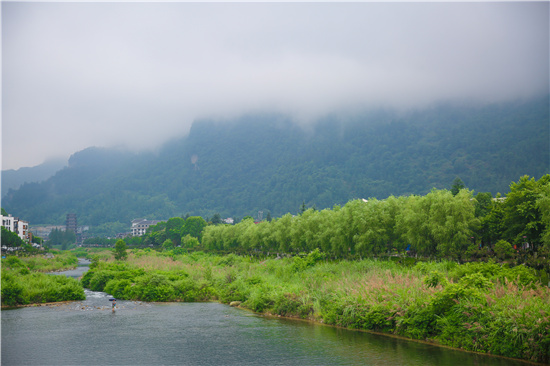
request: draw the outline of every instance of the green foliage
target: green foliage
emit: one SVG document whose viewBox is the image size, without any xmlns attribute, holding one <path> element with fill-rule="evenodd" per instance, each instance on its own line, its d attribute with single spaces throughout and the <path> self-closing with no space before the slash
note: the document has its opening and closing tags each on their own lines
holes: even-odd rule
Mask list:
<svg viewBox="0 0 550 366">
<path fill-rule="evenodd" d="M 127 246 L 124 240 L 120 239 L 116 242 L 113 252 L 114 250 L 114 256 L 116 260 L 126 260 L 128 255 L 127 252 Z"/>
<path fill-rule="evenodd" d="M 515 251 L 514 250 L 511 244 L 507 242 L 504 240 L 499 240 L 494 246 L 494 250 L 495 254 L 498 258 L 502 260 L 507 259 L 513 256 Z"/>
<path fill-rule="evenodd" d="M 84 290 L 79 283 L 74 279 L 63 276 L 49 275 L 42 273 L 32 271 L 25 267 L 21 268 L 20 270 L 12 269 L 2 266 L 1 293 L 2 305 L 13 306 L 37 303 L 77 300 L 85 300 Z"/>
<path fill-rule="evenodd" d="M 25 243 L 17 234 L 17 233 L 7 230 L 6 228 L 2 226 L 1 229 L 1 240 L 2 246 L 13 247 L 13 248 L 22 247 L 26 244 Z"/>
<path fill-rule="evenodd" d="M 185 248 L 195 248 L 199 246 L 200 245 L 199 240 L 195 237 L 192 236 L 188 234 L 181 238 L 182 246 Z"/>
<path fill-rule="evenodd" d="M 298 272 L 303 271 L 313 266 L 325 257 L 323 253 L 322 254 L 317 247 L 316 249 L 308 254 L 303 258 L 298 256 L 294 257 L 293 260 L 292 267 L 291 265 L 292 270 Z"/>
<path fill-rule="evenodd" d="M 67 249 L 68 247 L 76 242 L 76 236 L 74 232 L 69 230 L 69 231 L 62 230 L 58 229 L 53 229 L 50 233 L 47 240 L 46 245 L 50 247 L 54 245 L 60 245 L 63 249 Z"/>
<path fill-rule="evenodd" d="M 168 251 L 173 249 L 174 248 L 174 244 L 171 239 L 166 239 L 162 245 L 163 252 L 164 251 Z"/>
<path fill-rule="evenodd" d="M 451 193 L 455 196 L 458 194 L 461 189 L 465 189 L 467 187 L 463 184 L 465 183 L 458 177 L 456 177 L 453 181 L 453 183 L 451 189 Z"/>
<path fill-rule="evenodd" d="M 436 271 L 432 271 L 428 276 L 424 278 L 424 283 L 429 287 L 435 287 L 441 284 L 443 286 L 447 285 L 448 283 L 446 276 L 441 273 L 442 272 Z"/>
</svg>

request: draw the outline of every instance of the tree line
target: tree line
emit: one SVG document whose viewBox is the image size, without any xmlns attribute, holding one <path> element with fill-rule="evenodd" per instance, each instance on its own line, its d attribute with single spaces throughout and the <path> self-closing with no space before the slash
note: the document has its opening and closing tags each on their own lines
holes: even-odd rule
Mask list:
<svg viewBox="0 0 550 366">
<path fill-rule="evenodd" d="M 475 197 L 473 191 L 463 188 L 455 191 L 434 189 L 424 196 L 391 196 L 384 200 L 371 199 L 367 200 L 359 199 L 350 201 L 345 205 L 319 211 L 311 208 L 296 216 L 287 214 L 271 222 L 266 221 L 255 224 L 253 220 L 245 220 L 234 226 L 227 225 L 207 226 L 203 231 L 202 246 L 207 250 L 249 253 L 255 252 L 288 253 L 310 252 L 317 249 L 335 258 L 354 256 L 362 257 L 407 252 L 427 257 L 438 257 L 462 261 L 483 251 L 495 253 L 495 244 L 499 243 L 496 254 L 505 256 L 513 251 L 527 253 L 550 250 L 550 175 L 546 175 L 538 180 L 524 176 L 517 182 L 512 183 L 507 197 L 492 197 L 490 193 L 478 193 Z"/>
<path fill-rule="evenodd" d="M 466 188 L 460 180 L 455 181 L 451 190 L 434 189 L 426 195 L 394 196 L 381 200 L 375 198 L 351 200 L 343 206 L 320 210 L 303 206 L 299 215 L 288 214 L 270 221 L 256 222 L 249 216 L 236 225 L 220 224 L 209 224 L 201 217 L 196 216 L 185 218 L 175 217 L 151 227 L 144 236 L 127 239 L 127 243 L 132 246 L 151 246 L 168 250 L 180 247 L 188 249 L 241 254 L 294 254 L 311 252 L 317 249 L 333 258 L 367 257 L 400 253 L 463 261 L 478 257 L 496 256 L 503 260 L 521 254 L 525 256 L 537 252 L 542 253 L 550 251 L 550 174 L 537 179 L 524 176 L 510 185 L 510 193 L 505 197 L 493 196 L 489 193 L 476 193 Z"/>
</svg>

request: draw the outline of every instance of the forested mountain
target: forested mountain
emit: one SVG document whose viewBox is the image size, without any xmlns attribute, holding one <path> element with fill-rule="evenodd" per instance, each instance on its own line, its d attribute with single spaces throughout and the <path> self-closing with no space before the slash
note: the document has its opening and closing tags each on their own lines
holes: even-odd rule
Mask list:
<svg viewBox="0 0 550 366">
<path fill-rule="evenodd" d="M 18 189 L 23 183 L 32 182 L 40 182 L 49 178 L 62 168 L 67 165 L 66 160 L 60 159 L 52 159 L 54 160 L 49 160 L 39 165 L 32 167 L 23 167 L 16 170 L 12 169 L 1 171 L 1 178 L 2 182 L 1 189 L 2 198 L 10 189 Z"/>
<path fill-rule="evenodd" d="M 218 213 L 223 217 L 256 216 L 259 210 L 276 218 L 288 212 L 297 213 L 303 202 L 319 209 L 345 203 L 354 198 L 385 198 L 391 195 L 425 194 L 433 188 L 449 188 L 456 177 L 460 177 L 467 187 L 477 192 L 508 193 L 510 183 L 526 174 L 538 178 L 549 172 L 549 116 L 548 97 L 524 102 L 476 106 L 441 104 L 428 109 L 404 113 L 382 110 L 349 116 L 333 115 L 303 127 L 280 115 L 252 115 L 229 121 L 196 120 L 188 136 L 168 142 L 156 153 L 132 154 L 114 150 L 92 148 L 73 154 L 67 166 L 45 182 L 25 184 L 17 190 L 11 190 L 3 199 L 2 206 L 9 212 L 33 223 L 63 223 L 68 212 L 77 212 L 79 223 L 95 226 L 110 222 L 129 224 L 135 218 L 166 219 L 188 213 L 205 217 Z"/>
</svg>

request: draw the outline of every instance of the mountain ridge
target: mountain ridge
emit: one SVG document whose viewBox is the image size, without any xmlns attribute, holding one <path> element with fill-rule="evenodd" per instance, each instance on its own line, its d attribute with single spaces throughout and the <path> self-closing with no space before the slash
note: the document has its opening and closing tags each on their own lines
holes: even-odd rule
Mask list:
<svg viewBox="0 0 550 366">
<path fill-rule="evenodd" d="M 69 165 L 44 182 L 27 184 L 7 194 L 2 205 L 9 211 L 34 223 L 63 223 L 67 212 L 77 212 L 80 223 L 95 226 L 113 222 L 128 223 L 136 217 L 161 219 L 188 214 L 207 217 L 219 212 L 224 217 L 255 216 L 258 211 L 270 212 L 273 218 L 289 212 L 297 213 L 302 203 L 319 209 L 345 204 L 349 199 L 375 197 L 381 199 L 394 195 L 425 194 L 433 188 L 449 188 L 455 177 L 460 177 L 469 188 L 477 192 L 506 193 L 510 183 L 523 175 L 539 177 L 549 172 L 549 115 L 547 97 L 518 103 L 468 107 L 447 105 L 401 114 L 385 111 L 343 118 L 335 115 L 323 118 L 304 129 L 286 116 L 277 114 L 249 115 L 229 121 L 200 120 L 194 123 L 188 135 L 168 142 L 156 153 L 149 152 L 134 154 L 99 149 L 76 153 L 70 158 L 81 163 Z M 109 163 L 94 164 L 102 159 Z"/>
</svg>

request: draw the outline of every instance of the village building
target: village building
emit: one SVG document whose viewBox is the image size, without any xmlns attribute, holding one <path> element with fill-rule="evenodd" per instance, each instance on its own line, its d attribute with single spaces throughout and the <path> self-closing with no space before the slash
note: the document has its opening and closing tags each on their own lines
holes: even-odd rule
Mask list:
<svg viewBox="0 0 550 366">
<path fill-rule="evenodd" d="M 29 232 L 29 223 L 25 221 L 21 220 L 10 215 L 6 216 L 0 215 L 2 224 L 3 227 L 12 232 L 15 232 L 21 239 L 27 243 L 30 243 L 31 239 L 31 235 Z"/>
<path fill-rule="evenodd" d="M 162 221 L 158 220 L 137 219 L 133 219 L 135 220 L 132 220 L 132 236 L 140 236 L 144 235 L 149 227 L 157 224 Z"/>
</svg>

